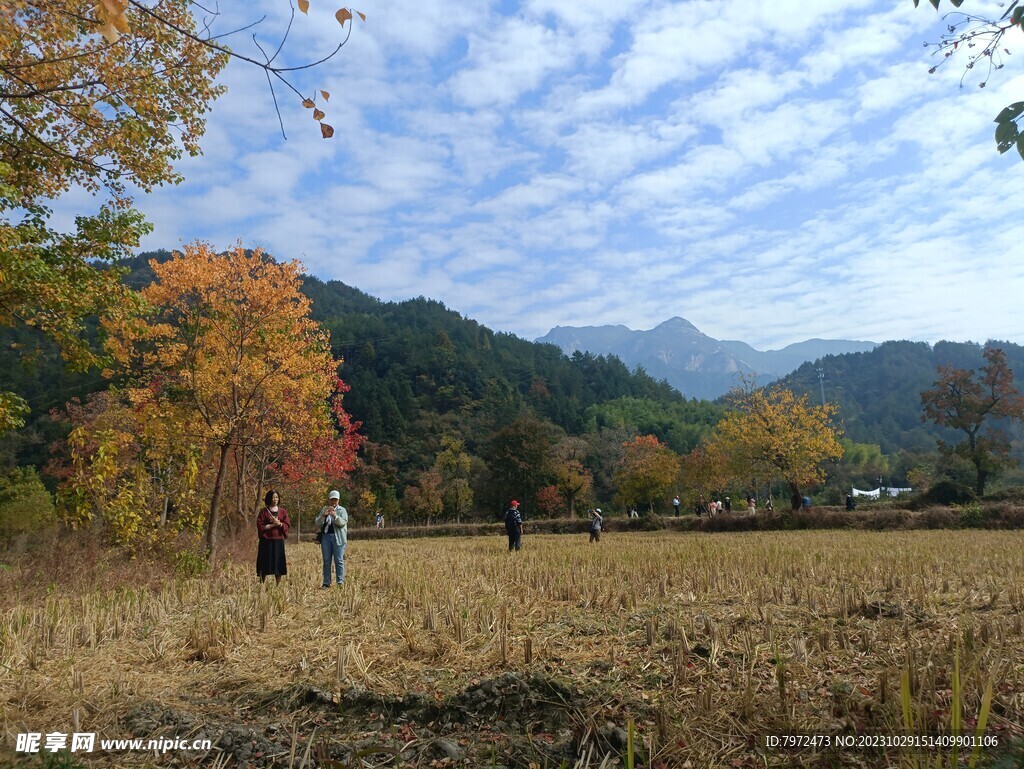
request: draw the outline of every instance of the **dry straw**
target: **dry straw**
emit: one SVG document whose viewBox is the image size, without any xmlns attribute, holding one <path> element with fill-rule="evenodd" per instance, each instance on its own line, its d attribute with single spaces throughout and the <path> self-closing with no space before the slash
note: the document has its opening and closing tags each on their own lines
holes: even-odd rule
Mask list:
<svg viewBox="0 0 1024 769">
<path fill-rule="evenodd" d="M 141 705 L 193 716 L 215 738 L 229 724 L 261 725 L 287 716 L 290 765 L 309 765 L 313 741 L 329 756 L 362 739 L 396 739 L 398 746 L 373 755 L 379 767 L 402 762 L 397 722 L 366 710 L 365 725 L 346 720 L 345 733 L 323 703 L 295 697 L 294 692 L 317 690 L 327 702 L 354 696 L 392 703 L 412 692 L 435 702 L 440 709 L 511 669 L 571 693 L 571 702 L 541 704 L 566 719 L 552 739 L 573 752 L 566 766 L 594 767 L 643 758 L 645 765 L 782 765 L 786 756 L 764 752 L 767 734 L 930 731 L 999 734 L 1005 742 L 1023 723 L 1024 536 L 1016 532 L 818 532 L 711 534 L 657 533 L 608 536 L 596 547 L 569 536 L 528 536 L 523 552 L 509 555 L 497 538 L 351 542 L 345 588 L 320 591 L 318 550 L 300 544 L 289 549 L 290 574 L 281 586 L 258 584 L 248 563 L 205 578 L 169 581 L 160 588 L 52 594 L 10 607 L 0 618 L 0 713 L 9 745 L 18 731 L 95 731 L 106 736 L 125 735 L 125 714 Z M 524 745 L 541 728 L 525 707 L 515 713 L 505 698 L 506 749 Z M 936 766 L 936 756 L 890 753 L 891 764 Z M 474 744 L 473 727 L 467 724 L 465 749 L 486 765 L 491 745 Z M 109 757 L 112 766 L 144 760 L 123 754 Z M 425 744 L 408 738 L 406 750 L 426 754 Z M 206 763 L 232 766 L 216 749 Z"/>
</svg>

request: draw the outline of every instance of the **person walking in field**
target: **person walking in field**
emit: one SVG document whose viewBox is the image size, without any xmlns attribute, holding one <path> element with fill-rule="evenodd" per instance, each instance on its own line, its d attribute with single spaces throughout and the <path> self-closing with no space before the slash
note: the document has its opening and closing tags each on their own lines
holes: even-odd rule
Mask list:
<svg viewBox="0 0 1024 769">
<path fill-rule="evenodd" d="M 680 513 L 680 500 L 677 494 L 673 499 L 672 502 L 674 509 L 674 513 L 675 517 L 679 517 Z"/>
<path fill-rule="evenodd" d="M 378 512 L 376 516 L 376 529 L 384 529 L 384 519 L 382 513 Z"/>
<path fill-rule="evenodd" d="M 281 577 L 287 574 L 287 567 L 284 542 L 290 528 L 290 519 L 288 513 L 280 504 L 279 494 L 271 489 L 265 496 L 265 505 L 257 515 L 256 526 L 259 538 L 256 564 L 257 574 L 261 583 L 265 581 L 266 576 L 273 575 L 276 583 L 280 585 Z"/>
<path fill-rule="evenodd" d="M 590 534 L 590 543 L 599 542 L 603 524 L 603 519 L 600 507 L 595 510 L 591 511 Z"/>
<path fill-rule="evenodd" d="M 323 578 L 321 588 L 325 589 L 331 587 L 331 572 L 333 563 L 337 586 L 342 586 L 345 575 L 344 555 L 347 545 L 347 530 L 348 516 L 347 509 L 340 505 L 340 491 L 332 490 L 329 494 L 327 503 L 316 517 L 315 524 L 319 529 L 323 568 Z"/>
<path fill-rule="evenodd" d="M 756 500 L 751 494 L 747 499 L 747 513 L 752 516 L 756 514 Z"/>
<path fill-rule="evenodd" d="M 505 513 L 504 520 L 506 531 L 508 538 L 508 547 L 510 552 L 514 550 L 517 551 L 521 550 L 523 529 L 522 516 L 519 510 L 519 504 L 517 500 L 512 500 L 509 507 Z"/>
</svg>

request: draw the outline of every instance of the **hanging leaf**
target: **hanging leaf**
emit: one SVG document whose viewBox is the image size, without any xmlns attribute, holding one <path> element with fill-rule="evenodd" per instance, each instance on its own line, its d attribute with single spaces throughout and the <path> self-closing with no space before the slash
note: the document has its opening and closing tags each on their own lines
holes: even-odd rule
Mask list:
<svg viewBox="0 0 1024 769">
<path fill-rule="evenodd" d="M 308 11 L 310 6 L 309 0 L 298 0 L 298 4 L 299 10 L 303 13 L 308 15 Z"/>
<path fill-rule="evenodd" d="M 110 20 L 116 30 L 122 34 L 127 34 L 131 31 L 128 23 L 123 14 L 112 17 Z"/>
<path fill-rule="evenodd" d="M 365 24 L 366 19 L 366 15 L 364 13 L 356 11 L 357 14 L 361 19 Z"/>
<path fill-rule="evenodd" d="M 107 21 L 107 22 L 99 26 L 97 31 L 99 32 L 108 43 L 113 44 L 119 40 L 120 34 L 112 21 Z"/>
<path fill-rule="evenodd" d="M 325 116 L 324 112 L 316 108 L 313 113 L 314 119 L 318 121 L 322 120 Z"/>
<path fill-rule="evenodd" d="M 330 139 L 334 134 L 334 128 L 328 124 L 321 122 L 320 125 L 321 132 L 324 139 Z"/>
<path fill-rule="evenodd" d="M 101 7 L 103 11 L 111 16 L 117 16 L 123 14 L 127 7 L 126 3 L 119 0 L 102 0 Z"/>
<path fill-rule="evenodd" d="M 321 90 L 320 93 L 324 99 L 325 101 L 329 101 L 330 97 L 330 93 L 324 90 Z"/>
<path fill-rule="evenodd" d="M 998 123 L 995 133 L 995 139 L 998 151 L 1002 154 L 1014 146 L 1018 139 L 1019 135 L 1019 130 L 1016 124 L 1011 121 Z"/>
<path fill-rule="evenodd" d="M 994 122 L 1001 123 L 1017 119 L 1024 111 L 1024 101 L 1014 103 L 1004 108 L 995 119 Z"/>
<path fill-rule="evenodd" d="M 352 19 L 352 14 L 349 10 L 345 8 L 341 8 L 335 14 L 336 18 L 341 25 L 344 25 L 345 22 Z"/>
<path fill-rule="evenodd" d="M 315 108 L 315 103 L 312 99 L 304 98 L 302 102 L 302 106 L 306 108 L 311 109 Z"/>
</svg>

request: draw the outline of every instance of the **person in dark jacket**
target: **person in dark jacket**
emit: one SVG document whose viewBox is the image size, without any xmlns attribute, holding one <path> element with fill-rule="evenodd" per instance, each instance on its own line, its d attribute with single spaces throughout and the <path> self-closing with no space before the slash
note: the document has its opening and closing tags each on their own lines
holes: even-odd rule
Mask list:
<svg viewBox="0 0 1024 769">
<path fill-rule="evenodd" d="M 523 528 L 522 521 L 522 516 L 519 510 L 519 504 L 517 500 L 512 500 L 508 509 L 506 510 L 504 520 L 509 546 L 509 551 L 518 551 L 521 549 Z"/>
<path fill-rule="evenodd" d="M 259 580 L 263 583 L 267 575 L 274 575 L 276 583 L 280 583 L 281 577 L 287 574 L 287 568 L 284 543 L 290 528 L 290 519 L 287 511 L 279 505 L 280 497 L 276 491 L 270 489 L 265 496 L 265 505 L 258 514 L 256 524 L 259 537 L 256 567 Z"/>
</svg>

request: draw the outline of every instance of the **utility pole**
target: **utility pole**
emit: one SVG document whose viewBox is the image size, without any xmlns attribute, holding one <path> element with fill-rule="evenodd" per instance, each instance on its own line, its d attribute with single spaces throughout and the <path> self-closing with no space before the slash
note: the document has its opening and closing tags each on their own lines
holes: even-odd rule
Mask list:
<svg viewBox="0 0 1024 769">
<path fill-rule="evenodd" d="M 824 380 L 825 376 L 823 368 L 819 365 L 816 369 L 819 381 L 821 395 L 822 405 L 825 406 L 826 404 L 824 386 Z"/>
</svg>

